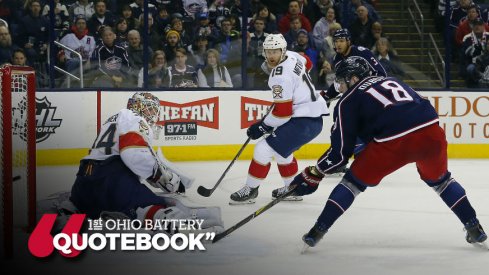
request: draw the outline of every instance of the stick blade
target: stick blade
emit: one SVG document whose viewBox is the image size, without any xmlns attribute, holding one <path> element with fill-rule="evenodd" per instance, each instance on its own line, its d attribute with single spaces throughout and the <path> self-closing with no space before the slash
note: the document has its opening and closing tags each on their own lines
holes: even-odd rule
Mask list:
<svg viewBox="0 0 489 275">
<path fill-rule="evenodd" d="M 212 193 L 212 189 L 208 189 L 202 186 L 199 186 L 197 190 L 197 193 L 204 197 L 209 197 Z"/>
</svg>

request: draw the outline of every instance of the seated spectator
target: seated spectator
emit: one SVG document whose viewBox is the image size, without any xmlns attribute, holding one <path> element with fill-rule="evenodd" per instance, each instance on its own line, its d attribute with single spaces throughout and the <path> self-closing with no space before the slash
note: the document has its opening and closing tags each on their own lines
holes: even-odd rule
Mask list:
<svg viewBox="0 0 489 275">
<path fill-rule="evenodd" d="M 376 43 L 375 49 L 377 50 L 373 51 L 374 55 L 384 68 L 388 76 L 393 76 L 399 78 L 403 77 L 406 74 L 402 68 L 400 61 L 398 57 L 394 52 L 388 39 L 381 37 Z"/>
<path fill-rule="evenodd" d="M 333 62 L 334 57 L 336 54 L 333 38 L 333 34 L 334 34 L 336 30 L 338 30 L 342 28 L 340 24 L 335 22 L 336 23 L 332 23 L 329 27 L 329 33 L 324 40 L 321 47 L 317 49 L 320 53 L 320 57 L 322 61 L 323 60 L 327 61 L 332 64 Z"/>
<path fill-rule="evenodd" d="M 371 27 L 371 31 L 373 38 L 374 38 L 373 43 L 370 47 L 371 48 L 375 47 L 376 42 L 381 38 L 387 38 L 391 44 L 392 42 L 389 37 L 387 37 L 383 31 L 383 28 L 381 23 L 379 22 L 374 22 Z"/>
<path fill-rule="evenodd" d="M 275 15 L 271 13 L 266 5 L 262 4 L 259 4 L 257 8 L 257 12 L 254 14 L 250 23 L 249 31 L 254 33 L 254 21 L 258 18 L 259 18 L 263 19 L 265 24 L 265 29 L 263 30 L 267 33 L 274 33 L 278 31 L 277 19 Z"/>
<path fill-rule="evenodd" d="M 128 87 L 131 83 L 123 80 L 128 78 L 131 70 L 128 59 L 128 55 L 126 49 L 115 44 L 116 35 L 111 27 L 106 26 L 101 31 L 102 42 L 96 49 L 93 56 L 94 62 L 97 62 L 98 66 L 98 70 L 95 74 L 94 80 L 91 87 L 113 87 L 117 88 L 124 87 Z"/>
<path fill-rule="evenodd" d="M 467 8 L 467 17 L 461 22 L 456 30 L 455 41 L 456 46 L 458 47 L 462 44 L 464 36 L 472 32 L 472 31 L 474 24 L 483 24 L 486 31 L 489 31 L 489 26 L 488 24 L 483 22 L 483 21 L 480 17 L 476 6 L 475 5 L 471 5 L 471 6 Z"/>
<path fill-rule="evenodd" d="M 265 29 L 265 23 L 264 19 L 260 18 L 256 18 L 254 21 L 254 31 L 250 33 L 250 37 L 249 50 L 248 48 L 249 55 L 253 56 L 253 58 L 257 58 L 262 59 L 263 47 L 263 43 L 265 39 L 268 35 L 269 34 L 264 31 Z M 261 65 L 261 61 L 259 65 Z"/>
<path fill-rule="evenodd" d="M 100 30 L 102 26 L 108 26 L 112 28 L 115 26 L 115 22 L 116 18 L 111 12 L 107 10 L 105 0 L 95 0 L 95 13 L 88 19 L 87 24 L 89 32 L 97 41 L 100 39 Z"/>
<path fill-rule="evenodd" d="M 95 12 L 94 4 L 92 1 L 86 0 L 78 0 L 69 7 L 69 13 L 70 15 L 72 20 L 74 20 L 80 16 L 82 16 L 87 20 L 92 17 L 92 16 Z"/>
<path fill-rule="evenodd" d="M 203 12 L 196 15 L 196 19 L 198 23 L 197 23 L 193 29 L 193 36 L 195 37 L 206 36 L 209 43 L 213 44 L 214 41 L 216 36 L 218 35 L 219 31 L 216 27 L 210 24 L 210 21 L 209 16 L 207 12 Z"/>
<path fill-rule="evenodd" d="M 160 33 L 157 29 L 157 25 L 154 25 L 154 21 L 152 15 L 148 13 L 148 26 L 147 28 L 145 27 L 144 16 L 140 14 L 139 21 L 140 23 L 139 32 L 142 36 L 146 30 L 147 31 L 147 35 L 149 38 L 149 46 L 154 50 L 162 50 L 164 46 L 164 40 L 165 42 L 164 36 L 160 35 Z"/>
<path fill-rule="evenodd" d="M 297 42 L 298 31 L 304 28 L 302 28 L 302 24 L 299 17 L 295 17 L 290 20 L 290 27 L 288 31 L 284 34 L 284 37 L 287 43 L 287 50 L 291 50 L 296 46 Z"/>
<path fill-rule="evenodd" d="M 219 50 L 221 56 L 220 59 L 225 65 L 228 61 L 228 58 L 234 54 L 241 49 L 242 45 L 236 41 L 240 39 L 240 33 L 236 30 L 232 29 L 232 25 L 229 19 L 226 18 L 221 21 L 221 30 L 216 39 L 215 44 L 215 48 Z"/>
<path fill-rule="evenodd" d="M 169 30 L 166 35 L 166 42 L 164 46 L 163 47 L 167 60 L 168 63 L 171 64 L 173 63 L 176 55 L 176 50 L 179 46 L 180 36 L 178 32 L 174 30 Z"/>
<path fill-rule="evenodd" d="M 194 67 L 187 64 L 187 51 L 183 48 L 177 48 L 176 51 L 175 60 L 174 64 L 169 67 L 169 75 L 168 80 L 167 87 L 178 88 L 193 88 L 198 87 L 198 82 L 197 73 Z"/>
<path fill-rule="evenodd" d="M 326 14 L 325 12 L 325 16 L 320 18 L 316 23 L 313 30 L 312 35 L 314 40 L 314 44 L 318 49 L 321 48 L 325 38 L 329 35 L 329 25 L 336 22 L 335 10 L 332 8 L 328 8 Z"/>
<path fill-rule="evenodd" d="M 11 64 L 17 66 L 28 66 L 27 59 L 27 58 L 24 51 L 23 50 L 19 48 L 14 51 L 12 56 L 11 59 Z"/>
<path fill-rule="evenodd" d="M 450 26 L 453 30 L 454 33 L 457 27 L 458 29 L 458 27 L 467 16 L 467 11 L 471 6 L 475 6 L 477 10 L 478 14 L 480 9 L 478 5 L 477 5 L 471 0 L 458 0 L 458 2 L 456 6 L 452 9 L 450 16 Z"/>
<path fill-rule="evenodd" d="M 22 18 L 20 29 L 21 29 L 21 34 L 19 37 L 19 42 L 23 47 L 29 61 L 33 63 L 46 61 L 46 54 L 48 38 L 49 23 L 47 19 L 41 15 L 41 5 L 39 0 L 33 0 L 29 2 L 29 14 Z"/>
<path fill-rule="evenodd" d="M 128 24 L 125 18 L 118 18 L 115 24 L 116 42 L 116 44 L 126 48 L 128 47 L 128 34 L 129 30 L 128 28 Z"/>
<path fill-rule="evenodd" d="M 212 24 L 218 27 L 220 27 L 221 22 L 222 20 L 230 15 L 230 11 L 225 5 L 225 0 L 216 0 L 212 3 L 211 3 L 208 10 L 210 19 Z"/>
<path fill-rule="evenodd" d="M 156 30 L 160 35 L 164 35 L 165 33 L 165 29 L 166 31 L 169 25 L 170 27 L 171 21 L 171 17 L 168 11 L 168 7 L 165 5 L 159 5 L 158 8 L 158 13 L 154 18 L 154 25 L 156 26 Z"/>
<path fill-rule="evenodd" d="M 149 67 L 148 76 L 148 88 L 160 88 L 165 87 L 164 84 L 168 82 L 169 73 L 166 60 L 165 53 L 160 50 L 156 50 L 152 56 L 151 63 Z M 141 68 L 138 75 L 138 87 L 143 87 L 144 78 L 143 73 L 144 68 Z"/>
<path fill-rule="evenodd" d="M 322 89 L 326 89 L 330 87 L 334 82 L 335 78 L 335 72 L 333 67 L 329 61 L 328 60 L 324 60 L 323 59 L 321 68 L 319 68 L 318 79 L 318 85 L 315 87 Z"/>
<path fill-rule="evenodd" d="M 232 88 L 233 86 L 231 78 L 229 73 L 226 67 L 220 63 L 219 58 L 219 52 L 214 49 L 209 49 L 206 54 L 206 65 L 202 68 L 198 70 L 198 86 L 201 87 L 226 88 Z"/>
<path fill-rule="evenodd" d="M 137 75 L 143 67 L 144 63 L 144 51 L 142 43 L 141 45 L 141 40 L 140 33 L 136 30 L 131 30 L 128 34 L 128 45 L 127 49 L 129 65 L 131 68 L 131 70 L 134 82 L 137 78 Z M 153 50 L 148 46 L 148 56 L 153 56 Z"/>
<path fill-rule="evenodd" d="M 318 72 L 317 68 L 317 64 L 319 57 L 319 52 L 314 48 L 312 44 L 313 44 L 312 39 L 310 35 L 306 30 L 302 29 L 301 28 L 298 32 L 297 41 L 295 46 L 292 50 L 296 52 L 301 53 L 307 55 L 312 62 L 313 63 L 313 67 L 311 68 L 310 73 L 311 77 L 316 78 Z"/>
<path fill-rule="evenodd" d="M 173 18 L 171 22 L 170 29 L 178 32 L 179 36 L 179 41 L 178 46 L 186 49 L 191 45 L 193 40 L 184 28 L 182 19 L 175 17 L 177 18 Z"/>
<path fill-rule="evenodd" d="M 338 8 L 337 15 L 342 15 L 341 20 L 342 26 L 349 29 L 353 23 L 358 17 L 358 8 L 363 5 L 367 9 L 369 18 L 372 22 L 381 21 L 381 18 L 373 6 L 362 0 L 352 0 L 350 1 L 346 1 L 346 15 L 344 11 L 344 7 L 343 3 L 338 3 Z"/>
<path fill-rule="evenodd" d="M 133 14 L 133 12 L 130 6 L 126 4 L 126 5 L 123 6 L 121 12 L 121 17 L 125 19 L 127 23 L 128 27 L 128 30 L 137 30 L 139 27 L 140 23 L 138 19 Z"/>
<path fill-rule="evenodd" d="M 207 1 L 205 0 L 182 0 L 184 15 L 185 20 L 190 19 L 194 19 L 198 13 L 204 12 L 208 10 Z M 171 1 L 174 2 L 176 1 Z"/>
<path fill-rule="evenodd" d="M 364 6 L 359 6 L 357 9 L 357 19 L 353 23 L 349 29 L 351 33 L 352 37 L 353 44 L 358 46 L 362 46 L 367 48 L 371 48 L 374 43 L 374 39 L 373 35 L 371 31 L 373 22 L 368 16 L 369 10 Z"/>
<path fill-rule="evenodd" d="M 489 39 L 486 39 L 485 43 L 485 47 L 483 50 L 481 55 L 476 58 L 476 71 L 474 74 L 475 78 L 478 80 L 479 88 L 489 88 Z"/>
<path fill-rule="evenodd" d="M 54 0 L 55 8 L 54 12 L 55 20 L 54 29 L 56 33 L 56 37 L 57 36 L 61 33 L 63 29 L 67 30 L 69 28 L 70 24 L 70 18 L 69 13 L 67 8 L 64 4 L 60 3 L 60 0 Z M 46 3 L 43 8 L 42 15 L 48 18 L 50 17 L 49 13 L 50 9 L 50 4 Z"/>
<path fill-rule="evenodd" d="M 12 39 L 7 26 L 0 26 L 0 65 L 2 65 L 9 62 L 11 59 L 15 50 L 19 49 L 17 46 L 12 43 Z"/>
<path fill-rule="evenodd" d="M 134 2 L 130 4 L 130 6 L 133 12 L 133 16 L 136 18 L 137 18 L 142 14 L 144 14 L 144 0 L 135 0 Z M 154 18 L 157 14 L 158 13 L 155 5 L 151 3 L 148 3 L 148 7 L 149 13 L 151 13 Z"/>
<path fill-rule="evenodd" d="M 71 33 L 66 34 L 60 41 L 60 43 L 77 52 L 81 54 L 82 58 L 82 62 L 88 67 L 88 63 L 96 47 L 95 40 L 93 36 L 88 35 L 87 23 L 85 17 L 81 15 L 76 18 L 74 25 L 71 28 Z M 66 70 L 71 73 L 75 73 L 79 69 L 80 65 L 80 61 L 78 57 L 70 52 L 66 51 L 62 51 L 59 56 L 60 61 L 65 64 Z"/>
<path fill-rule="evenodd" d="M 206 53 L 209 48 L 209 42 L 207 37 L 205 36 L 198 36 L 195 40 L 190 50 L 191 56 L 191 60 L 189 63 L 192 65 L 197 69 L 198 69 L 204 66 L 206 62 Z"/>
<path fill-rule="evenodd" d="M 489 40 L 489 32 L 486 32 L 482 20 L 477 20 L 474 25 L 471 33 L 466 35 L 463 40 L 462 47 L 462 51 L 461 74 L 465 77 L 468 87 L 477 87 L 479 78 L 476 69 L 476 61 L 478 56 L 482 55 L 483 48 L 486 44 L 486 41 Z"/>
<path fill-rule="evenodd" d="M 300 19 L 302 28 L 311 33 L 312 29 L 312 28 L 311 24 L 309 20 L 305 15 L 300 12 L 300 5 L 299 1 L 295 0 L 291 0 L 288 7 L 288 11 L 280 20 L 278 24 L 278 28 L 280 33 L 284 34 L 288 32 L 290 28 L 290 22 L 292 18 L 296 18 L 297 17 Z"/>
</svg>

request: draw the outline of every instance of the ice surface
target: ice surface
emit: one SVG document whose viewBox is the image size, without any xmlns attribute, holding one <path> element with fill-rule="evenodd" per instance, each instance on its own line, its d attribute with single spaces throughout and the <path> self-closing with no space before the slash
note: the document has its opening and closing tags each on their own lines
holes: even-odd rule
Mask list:
<svg viewBox="0 0 489 275">
<path fill-rule="evenodd" d="M 16 270 L 31 269 L 38 273 L 59 271 L 65 274 L 88 274 L 92 273 L 113 274 L 228 274 L 232 275 L 281 274 L 410 274 L 489 274 L 489 252 L 466 244 L 463 226 L 432 189 L 428 188 L 420 179 L 413 165 L 409 165 L 385 178 L 378 187 L 369 189 L 358 197 L 350 209 L 337 221 L 319 244 L 302 255 L 300 253 L 302 246 L 301 236 L 309 230 L 322 210 L 329 193 L 339 181 L 338 177 L 324 179 L 317 192 L 307 197 L 301 202 L 281 202 L 269 210 L 215 244 L 206 244 L 207 251 L 199 252 L 150 251 L 146 252 L 86 252 L 79 259 L 71 260 L 55 255 L 46 260 L 39 260 L 29 255 L 25 246 L 17 253 L 23 254 L 8 262 L 16 266 Z M 221 207 L 225 226 L 229 227 L 270 201 L 272 190 L 283 185 L 278 172 L 274 164 L 266 181 L 260 188 L 255 205 L 228 206 L 229 195 L 241 187 L 247 174 L 249 161 L 236 162 L 218 189 L 208 198 L 200 197 L 195 190 L 200 184 L 210 189 L 230 162 L 217 162 L 187 162 L 177 163 L 178 167 L 195 176 L 196 180 L 192 189 L 188 190 L 186 199 L 193 204 Z M 449 168 L 453 175 L 464 187 L 482 225 L 489 229 L 489 160 L 449 160 Z M 74 179 L 77 167 L 38 167 L 38 198 L 41 199 L 54 192 L 69 190 Z M 315 162 L 312 160 L 299 160 L 300 169 Z"/>
</svg>

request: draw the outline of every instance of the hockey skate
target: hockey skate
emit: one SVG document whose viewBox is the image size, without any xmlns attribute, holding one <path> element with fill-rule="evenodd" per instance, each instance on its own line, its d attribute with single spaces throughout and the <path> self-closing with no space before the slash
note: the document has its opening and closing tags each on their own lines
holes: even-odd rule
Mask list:
<svg viewBox="0 0 489 275">
<path fill-rule="evenodd" d="M 471 244 L 475 246 L 481 247 L 489 250 L 489 246 L 486 241 L 487 239 L 487 235 L 484 231 L 478 220 L 476 218 L 471 220 L 465 224 L 466 236 L 466 241 Z"/>
<path fill-rule="evenodd" d="M 305 244 L 301 252 L 301 254 L 305 253 L 309 247 L 314 247 L 323 237 L 327 232 L 328 231 L 325 227 L 320 225 L 317 222 L 310 230 L 310 231 L 303 236 L 302 239 Z"/>
<path fill-rule="evenodd" d="M 231 205 L 250 204 L 255 203 L 255 199 L 258 195 L 258 189 L 259 187 L 254 188 L 250 187 L 246 184 L 245 186 L 236 192 L 232 194 L 231 193 L 230 199 L 231 199 L 229 203 Z"/>
<path fill-rule="evenodd" d="M 278 188 L 272 191 L 272 199 L 275 199 L 287 192 L 289 190 L 289 186 L 283 186 L 285 187 Z M 303 199 L 303 197 L 301 196 L 297 196 L 291 195 L 283 199 L 283 201 L 302 201 Z"/>
</svg>

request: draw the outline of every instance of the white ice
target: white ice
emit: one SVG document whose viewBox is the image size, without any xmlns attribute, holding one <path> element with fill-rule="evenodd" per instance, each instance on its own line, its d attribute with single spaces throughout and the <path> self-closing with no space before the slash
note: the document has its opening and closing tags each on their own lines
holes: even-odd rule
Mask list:
<svg viewBox="0 0 489 275">
<path fill-rule="evenodd" d="M 80 270 L 108 271 L 112 274 L 230 274 L 234 275 L 267 274 L 404 274 L 408 275 L 419 274 L 489 274 L 489 252 L 467 244 L 461 223 L 432 189 L 427 187 L 420 179 L 413 165 L 409 165 L 385 178 L 378 187 L 372 188 L 358 196 L 351 208 L 337 221 L 319 244 L 301 256 L 302 235 L 309 230 L 322 210 L 329 194 L 339 181 L 338 177 L 326 178 L 321 184 L 317 192 L 304 198 L 303 202 L 281 202 L 225 238 L 214 244 L 204 244 L 208 251 L 196 252 L 153 251 L 147 252 L 85 252 L 82 258 L 75 261 L 56 255 L 46 263 L 29 257 L 21 264 L 32 267 L 41 272 L 46 269 L 54 268 L 66 274 L 77 274 Z M 197 178 L 192 189 L 188 190 L 186 199 L 192 203 L 209 206 L 220 206 L 226 227 L 231 226 L 270 201 L 272 190 L 283 185 L 275 165 L 273 165 L 267 180 L 260 188 L 256 204 L 240 206 L 228 206 L 229 195 L 243 186 L 248 168 L 249 161 L 237 161 L 216 191 L 207 199 L 195 193 L 198 186 L 212 187 L 230 162 L 227 161 L 212 162 L 181 162 L 176 165 Z M 454 178 L 462 184 L 483 226 L 489 229 L 489 160 L 449 160 L 449 168 Z M 38 167 L 38 199 L 55 192 L 69 190 L 74 179 L 77 166 L 59 167 Z M 300 169 L 315 162 L 313 160 L 299 160 Z"/>
</svg>

